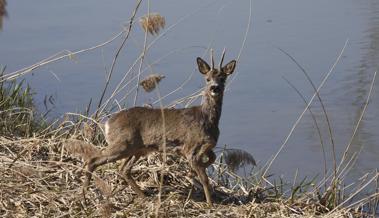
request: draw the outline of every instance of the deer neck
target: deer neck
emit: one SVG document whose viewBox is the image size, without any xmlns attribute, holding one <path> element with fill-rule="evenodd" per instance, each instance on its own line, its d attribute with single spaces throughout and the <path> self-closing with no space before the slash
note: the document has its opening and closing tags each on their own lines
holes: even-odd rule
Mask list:
<svg viewBox="0 0 379 218">
<path fill-rule="evenodd" d="M 218 127 L 219 122 L 221 114 L 222 108 L 223 94 L 217 98 L 212 97 L 209 93 L 205 93 L 201 107 L 202 113 L 207 123 L 207 126 L 214 127 Z"/>
</svg>

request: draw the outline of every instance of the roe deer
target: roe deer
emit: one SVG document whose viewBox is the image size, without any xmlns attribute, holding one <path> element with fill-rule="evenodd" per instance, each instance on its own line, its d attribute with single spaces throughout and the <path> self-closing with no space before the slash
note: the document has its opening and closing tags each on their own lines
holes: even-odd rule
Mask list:
<svg viewBox="0 0 379 218">
<path fill-rule="evenodd" d="M 108 146 L 102 151 L 97 152 L 87 159 L 87 163 L 86 179 L 84 183 L 84 189 L 89 185 L 93 171 L 98 167 L 109 162 L 114 162 L 121 159 L 126 159 L 121 167 L 121 171 L 126 181 L 139 196 L 145 196 L 130 174 L 131 169 L 134 163 L 142 156 L 155 151 L 161 152 L 165 137 L 167 151 L 173 151 L 178 153 L 185 157 L 189 162 L 192 169 L 198 176 L 203 187 L 207 203 L 212 206 L 208 177 L 205 170 L 210 165 L 215 161 L 216 155 L 212 150 L 216 145 L 219 135 L 219 130 L 218 126 L 221 113 L 225 82 L 228 76 L 233 73 L 236 65 L 235 59 L 224 66 L 222 64 L 225 54 L 223 51 L 219 69 L 215 69 L 214 65 L 213 54 L 211 58 L 211 68 L 205 61 L 199 57 L 197 59 L 198 70 L 203 74 L 206 80 L 206 86 L 203 95 L 203 100 L 201 105 L 188 108 L 176 109 L 163 109 L 165 120 L 165 133 L 163 132 L 162 123 L 162 110 L 142 107 L 136 107 L 121 111 L 112 116 L 105 124 L 105 136 Z"/>
</svg>

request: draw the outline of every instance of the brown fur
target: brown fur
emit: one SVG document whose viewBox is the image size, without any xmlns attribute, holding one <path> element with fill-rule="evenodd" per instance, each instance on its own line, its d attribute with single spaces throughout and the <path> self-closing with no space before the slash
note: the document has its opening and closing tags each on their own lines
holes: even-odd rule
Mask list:
<svg viewBox="0 0 379 218">
<path fill-rule="evenodd" d="M 81 157 L 85 160 L 87 160 L 91 158 L 93 156 L 98 155 L 100 154 L 100 150 L 95 147 L 91 144 L 80 140 L 73 139 L 69 139 L 64 142 L 64 144 L 65 148 L 69 154 L 79 157 Z"/>
<path fill-rule="evenodd" d="M 186 158 L 190 163 L 193 170 L 198 176 L 203 186 L 207 202 L 212 205 L 208 179 L 205 170 L 208 166 L 214 162 L 216 157 L 212 149 L 216 146 L 219 135 L 219 130 L 218 125 L 221 114 L 222 102 L 226 77 L 234 71 L 236 61 L 232 61 L 220 70 L 210 68 L 208 64 L 199 57 L 197 60 L 199 71 L 203 74 L 207 81 L 202 104 L 194 107 L 181 109 L 163 109 L 165 120 L 165 132 L 163 132 L 163 122 L 161 109 L 156 109 L 141 107 L 136 107 L 118 112 L 107 121 L 105 125 L 105 137 L 108 144 L 108 147 L 99 153 L 94 153 L 94 155 L 87 160 L 87 165 L 86 180 L 83 186 L 88 186 L 92 173 L 97 167 L 107 163 L 116 161 L 121 159 L 125 159 L 122 169 L 125 179 L 135 192 L 141 196 L 145 195 L 130 175 L 130 171 L 133 164 L 140 157 L 155 151 L 161 152 L 164 141 L 164 136 L 166 136 L 166 148 L 170 151 L 177 152 Z"/>
</svg>

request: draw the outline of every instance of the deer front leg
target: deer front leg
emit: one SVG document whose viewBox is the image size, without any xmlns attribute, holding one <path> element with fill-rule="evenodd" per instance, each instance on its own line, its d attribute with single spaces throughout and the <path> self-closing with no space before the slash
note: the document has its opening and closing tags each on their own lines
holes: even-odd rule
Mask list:
<svg viewBox="0 0 379 218">
<path fill-rule="evenodd" d="M 200 164 L 202 163 L 196 162 L 194 163 L 193 164 L 193 168 L 196 173 L 198 176 L 201 184 L 202 184 L 204 191 L 207 203 L 208 203 L 211 208 L 212 206 L 212 201 L 211 197 L 210 190 L 209 180 L 205 170 L 205 167 Z"/>
<path fill-rule="evenodd" d="M 216 158 L 216 156 L 212 149 L 214 145 L 210 143 L 205 143 L 207 144 L 200 145 L 193 148 L 191 155 L 187 156 L 186 156 L 190 163 L 192 170 L 197 174 L 201 184 L 202 184 L 204 191 L 206 200 L 210 207 L 212 207 L 212 201 L 211 197 L 209 181 L 208 177 L 206 173 L 206 168 L 214 162 Z M 193 172 L 192 175 L 192 179 L 194 175 L 194 173 Z M 192 184 L 193 186 L 194 182 L 193 180 Z"/>
<path fill-rule="evenodd" d="M 205 169 L 215 162 L 216 157 L 215 153 L 211 150 L 210 150 L 205 153 L 207 154 L 203 154 L 200 161 L 201 161 L 200 165 Z M 192 168 L 191 171 L 189 174 L 189 175 L 191 179 L 191 188 L 189 196 L 191 195 L 194 190 L 195 182 L 196 170 L 195 172 Z"/>
<path fill-rule="evenodd" d="M 201 184 L 202 184 L 207 202 L 211 208 L 213 206 L 211 197 L 209 181 L 208 177 L 206 173 L 206 169 L 214 160 L 213 156 L 215 156 L 213 152 L 210 150 L 208 151 L 203 153 L 203 152 L 197 154 L 192 157 L 192 167 L 198 176 Z"/>
</svg>

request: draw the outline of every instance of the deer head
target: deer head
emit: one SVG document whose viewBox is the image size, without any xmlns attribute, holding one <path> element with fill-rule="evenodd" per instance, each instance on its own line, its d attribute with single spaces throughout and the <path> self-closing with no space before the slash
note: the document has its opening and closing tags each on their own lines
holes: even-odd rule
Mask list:
<svg viewBox="0 0 379 218">
<path fill-rule="evenodd" d="M 197 63 L 199 70 L 200 73 L 203 74 L 206 81 L 206 84 L 205 93 L 208 93 L 211 97 L 215 98 L 219 98 L 223 96 L 223 93 L 225 88 L 225 84 L 227 77 L 233 73 L 235 69 L 236 64 L 236 60 L 233 60 L 224 66 L 223 65 L 222 67 L 225 54 L 225 49 L 222 54 L 221 60 L 218 69 L 215 68 L 214 64 L 213 51 L 211 51 L 211 66 L 207 65 L 209 64 L 201 58 L 199 56 L 197 59 Z"/>
</svg>

